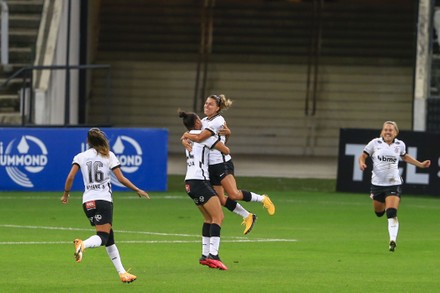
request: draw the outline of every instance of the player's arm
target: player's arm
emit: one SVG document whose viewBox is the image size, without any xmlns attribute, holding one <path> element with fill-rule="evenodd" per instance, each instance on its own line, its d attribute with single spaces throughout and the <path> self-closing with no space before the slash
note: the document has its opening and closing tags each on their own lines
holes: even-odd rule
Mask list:
<svg viewBox="0 0 440 293">
<path fill-rule="evenodd" d="M 226 121 L 223 126 L 219 131 L 218 134 L 224 136 L 225 136 L 226 140 L 225 142 L 228 142 L 229 138 L 230 134 L 231 136 L 231 131 L 227 126 Z"/>
<path fill-rule="evenodd" d="M 413 165 L 420 168 L 427 168 L 430 166 L 431 162 L 430 160 L 426 160 L 422 162 L 419 161 L 407 153 L 403 156 L 402 155 L 402 160 L 406 161 L 405 162 Z"/>
<path fill-rule="evenodd" d="M 358 161 L 359 163 L 359 167 L 361 171 L 364 171 L 367 167 L 366 163 L 366 159 L 367 159 L 369 155 L 365 152 L 363 152 L 359 157 Z"/>
<path fill-rule="evenodd" d="M 192 141 L 200 143 L 201 142 L 207 139 L 214 134 L 212 131 L 205 128 L 203 131 L 198 134 L 194 134 L 192 133 L 186 132 L 182 135 L 181 140 L 184 139 L 188 139 Z"/>
<path fill-rule="evenodd" d="M 181 138 L 181 142 L 184 148 L 190 152 L 192 151 L 192 144 L 191 140 L 185 138 Z"/>
<path fill-rule="evenodd" d="M 223 153 L 223 154 L 228 155 L 230 154 L 230 150 L 223 142 L 219 141 L 212 147 L 218 150 Z"/>
<path fill-rule="evenodd" d="M 124 176 L 120 168 L 120 165 L 112 170 L 119 182 L 128 188 L 134 191 L 138 194 L 139 197 L 143 197 L 149 199 L 151 199 L 150 198 L 147 192 L 144 191 L 135 186 L 129 179 Z"/>
<path fill-rule="evenodd" d="M 75 163 L 73 163 L 70 171 L 66 179 L 64 191 L 63 195 L 61 198 L 61 203 L 65 204 L 68 203 L 68 199 L 70 196 L 70 191 L 72 187 L 75 176 L 79 169 L 79 165 Z"/>
</svg>

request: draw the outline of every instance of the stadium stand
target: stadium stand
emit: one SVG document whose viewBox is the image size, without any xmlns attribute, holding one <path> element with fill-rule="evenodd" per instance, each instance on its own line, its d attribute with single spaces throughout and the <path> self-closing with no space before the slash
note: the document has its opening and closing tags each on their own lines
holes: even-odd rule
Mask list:
<svg viewBox="0 0 440 293">
<path fill-rule="evenodd" d="M 316 79 L 316 106 L 314 115 L 305 114 L 305 99 L 309 74 L 311 31 L 314 6 L 311 1 L 218 1 L 212 11 L 213 17 L 212 51 L 209 57 L 206 93 L 223 93 L 236 103 L 224 114 L 234 133 L 230 143 L 235 154 L 259 154 L 337 156 L 339 128 L 379 128 L 384 119 L 397 120 L 402 129 L 410 129 L 412 118 L 412 91 L 415 9 L 412 5 L 397 5 L 392 1 L 384 1 L 379 5 L 363 1 L 328 1 L 321 9 L 320 48 Z M 200 39 L 200 22 L 201 8 L 192 1 L 177 0 L 169 1 L 132 1 L 110 0 L 102 3 L 99 42 L 96 62 L 112 65 L 112 109 L 110 113 L 100 105 L 105 104 L 104 76 L 99 72 L 94 73 L 89 120 L 97 123 L 110 114 L 113 125 L 128 126 L 164 127 L 170 130 L 169 150 L 173 152 L 181 152 L 179 137 L 184 130 L 177 120 L 176 109 L 194 110 L 196 72 Z"/>
<path fill-rule="evenodd" d="M 34 60 L 35 46 L 44 0 L 31 0 L 27 1 L 7 1 L 9 13 L 9 64 L 4 68 L 0 65 L 0 86 L 15 72 L 24 66 L 32 65 Z M 23 85 L 22 77 L 13 79 L 5 86 L 0 89 L 0 124 L 21 124 L 20 109 L 20 99 L 19 90 Z"/>
</svg>

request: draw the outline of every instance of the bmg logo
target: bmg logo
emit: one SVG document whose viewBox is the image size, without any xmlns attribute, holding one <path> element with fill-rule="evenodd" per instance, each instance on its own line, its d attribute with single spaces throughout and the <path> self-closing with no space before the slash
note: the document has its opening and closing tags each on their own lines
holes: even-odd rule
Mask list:
<svg viewBox="0 0 440 293">
<path fill-rule="evenodd" d="M 6 172 L 11 179 L 17 184 L 24 187 L 30 188 L 35 187 L 27 175 L 30 173 L 40 173 L 48 163 L 48 152 L 44 143 L 37 137 L 28 135 L 24 135 L 19 139 L 14 139 L 6 145 L 0 140 L 0 166 L 5 167 Z"/>
<path fill-rule="evenodd" d="M 363 181 L 363 172 L 359 168 L 358 161 L 358 157 L 362 152 L 365 146 L 360 144 L 345 144 L 345 156 L 353 156 L 353 172 L 352 181 Z M 406 178 L 406 183 L 413 184 L 420 184 L 429 185 L 429 174 L 417 173 L 415 166 L 411 164 L 407 164 L 406 173 L 405 180 Z M 407 147 L 407 153 L 417 159 L 417 147 Z M 400 174 L 403 175 L 403 168 L 399 168 Z M 389 161 L 389 159 L 385 158 L 380 158 L 380 159 Z"/>
</svg>

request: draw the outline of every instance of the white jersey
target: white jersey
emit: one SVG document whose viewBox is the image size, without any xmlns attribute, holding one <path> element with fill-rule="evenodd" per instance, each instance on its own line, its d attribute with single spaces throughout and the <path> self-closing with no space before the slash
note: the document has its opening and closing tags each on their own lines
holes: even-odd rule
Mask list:
<svg viewBox="0 0 440 293">
<path fill-rule="evenodd" d="M 111 176 L 112 170 L 121 164 L 113 152 L 109 151 L 109 157 L 104 157 L 91 147 L 90 149 L 76 155 L 73 159 L 72 165 L 73 164 L 79 165 L 82 175 L 84 184 L 83 203 L 92 200 L 103 200 L 112 202 Z"/>
<path fill-rule="evenodd" d="M 187 170 L 185 180 L 209 180 L 208 163 L 208 158 L 210 154 L 210 149 L 214 147 L 216 143 L 220 142 L 218 136 L 212 136 L 200 143 L 193 142 L 192 147 L 192 151 L 190 152 L 186 149 L 187 165 Z M 202 130 L 193 130 L 189 133 L 199 134 Z"/>
<path fill-rule="evenodd" d="M 212 132 L 214 136 L 219 134 L 218 133 L 225 123 L 225 119 L 220 115 L 216 115 L 216 116 L 210 118 L 204 117 L 202 120 L 202 129 L 206 129 Z M 231 160 L 231 156 L 229 155 L 225 155 L 218 150 L 216 149 L 212 149 L 209 156 L 209 165 L 213 165 L 225 162 Z M 222 142 L 225 143 L 226 141 L 226 137 L 224 136 L 219 136 Z"/>
<path fill-rule="evenodd" d="M 372 177 L 371 184 L 381 186 L 402 185 L 403 181 L 400 175 L 398 165 L 400 157 L 404 156 L 406 153 L 406 147 L 403 141 L 396 139 L 389 145 L 381 138 L 375 138 L 368 143 L 364 148 L 364 152 L 368 154 L 372 159 L 373 163 Z"/>
</svg>

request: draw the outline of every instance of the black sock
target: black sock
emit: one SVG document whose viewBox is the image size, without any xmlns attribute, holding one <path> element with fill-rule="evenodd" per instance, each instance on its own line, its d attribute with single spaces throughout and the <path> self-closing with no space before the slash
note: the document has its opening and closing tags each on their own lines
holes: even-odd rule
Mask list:
<svg viewBox="0 0 440 293">
<path fill-rule="evenodd" d="M 237 202 L 233 200 L 228 197 L 226 200 L 225 207 L 232 212 L 236 208 L 237 204 Z"/>
<path fill-rule="evenodd" d="M 252 198 L 252 196 L 250 192 L 245 190 L 241 190 L 243 195 L 243 200 L 247 202 L 250 202 Z"/>
</svg>

